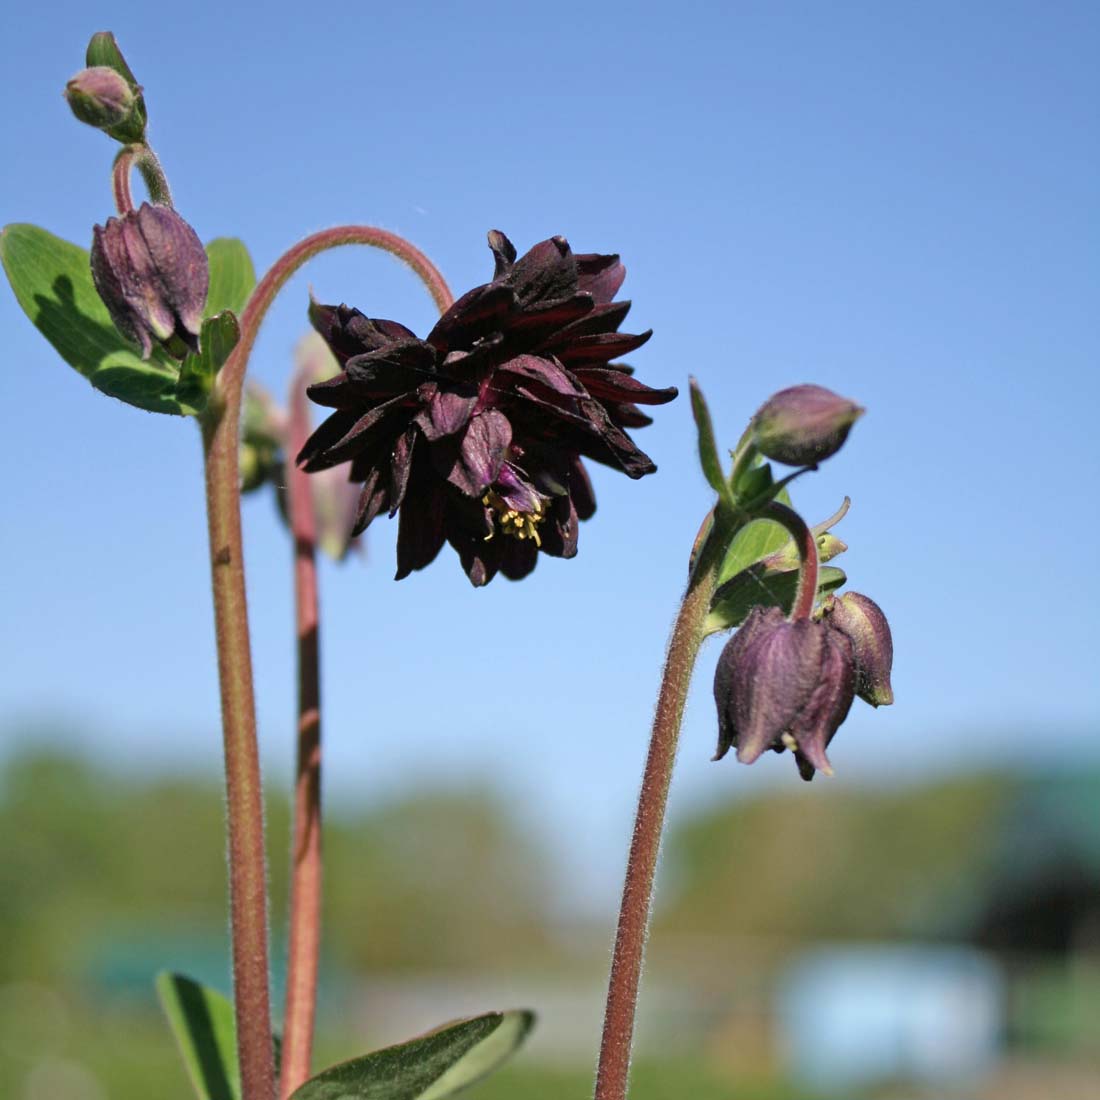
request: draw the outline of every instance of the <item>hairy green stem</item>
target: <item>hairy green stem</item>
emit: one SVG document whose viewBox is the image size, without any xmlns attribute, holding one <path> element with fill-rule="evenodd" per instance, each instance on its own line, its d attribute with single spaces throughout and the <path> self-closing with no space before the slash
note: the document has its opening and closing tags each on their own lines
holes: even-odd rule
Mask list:
<svg viewBox="0 0 1100 1100">
<path fill-rule="evenodd" d="M 614 948 L 595 1089 L 595 1100 L 626 1100 L 638 992 L 651 911 L 654 883 L 685 702 L 699 648 L 706 635 L 705 627 L 724 552 L 734 534 L 734 522 L 722 508 L 718 508 L 676 619 L 668 648 L 641 787 L 629 855 Z"/>
<path fill-rule="evenodd" d="M 156 155 L 148 145 L 139 143 L 123 147 L 116 156 L 112 170 L 112 187 L 116 209 L 121 216 L 133 211 L 133 199 L 130 178 L 135 167 L 140 171 L 148 191 L 151 203 L 173 207 L 171 192 L 167 178 Z"/>
<path fill-rule="evenodd" d="M 297 243 L 272 266 L 254 291 L 241 316 L 241 337 L 219 374 L 202 424 L 206 475 L 208 517 L 226 766 L 231 925 L 237 1038 L 243 1100 L 275 1100 L 275 1082 L 268 967 L 266 868 L 263 835 L 262 794 L 257 741 L 240 515 L 239 438 L 243 383 L 248 361 L 264 316 L 279 290 L 299 267 L 323 250 L 347 244 L 363 244 L 384 249 L 408 264 L 423 280 L 442 312 L 453 298 L 439 272 L 421 252 L 393 233 L 367 226 L 345 226 L 319 232 Z"/>
</svg>

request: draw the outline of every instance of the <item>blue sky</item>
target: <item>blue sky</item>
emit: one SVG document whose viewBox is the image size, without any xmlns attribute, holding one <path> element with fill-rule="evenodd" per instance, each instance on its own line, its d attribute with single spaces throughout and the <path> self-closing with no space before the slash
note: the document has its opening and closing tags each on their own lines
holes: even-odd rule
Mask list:
<svg viewBox="0 0 1100 1100">
<path fill-rule="evenodd" d="M 434 258 L 458 293 L 492 275 L 485 231 L 500 227 L 522 248 L 560 232 L 580 251 L 620 251 L 636 326 L 656 334 L 631 360 L 653 386 L 700 380 L 728 446 L 770 392 L 803 380 L 826 384 L 869 408 L 843 452 L 798 486 L 796 500 L 812 522 L 850 495 L 854 507 L 840 528 L 851 586 L 876 598 L 892 619 L 897 706 L 874 712 L 859 703 L 834 744 L 835 785 L 884 781 L 1004 759 L 1030 765 L 1097 754 L 1096 510 L 1100 271 L 1099 9 L 1092 3 L 834 3 L 463 5 L 413 3 L 271 8 L 261 19 L 226 5 L 53 4 L 0 15 L 7 60 L 0 76 L 9 153 L 0 185 L 0 222 L 33 221 L 82 244 L 110 213 L 110 141 L 73 121 L 59 94 L 93 30 L 112 28 L 146 90 L 153 142 L 167 167 L 179 209 L 204 237 L 242 236 L 261 271 L 301 235 L 331 224 L 368 221 L 405 234 Z M 661 471 L 639 483 L 597 469 L 598 509 L 572 562 L 543 561 L 526 582 L 470 589 L 449 550 L 427 571 L 393 584 L 393 523 L 372 527 L 367 561 L 323 569 L 324 663 L 330 793 L 346 801 L 387 797 L 413 782 L 493 781 L 560 839 L 564 859 L 584 859 L 594 893 L 615 893 L 663 650 L 707 492 L 696 465 L 689 404 L 679 399 L 638 437 Z M 8 469 L 3 484 L 5 602 L 0 747 L 10 747 L 41 719 L 71 726 L 95 755 L 128 766 L 217 767 L 220 756 L 197 431 L 192 423 L 147 415 L 97 395 L 40 340 L 5 286 L 0 293 L 6 365 L 0 379 Z M 281 394 L 304 323 L 307 289 L 427 331 L 433 307 L 412 276 L 384 256 L 349 249 L 319 259 L 291 284 L 268 319 L 252 363 L 255 375 Z M 266 498 L 244 509 L 264 758 L 273 777 L 289 768 L 293 704 L 289 547 Z M 790 760 L 709 764 L 716 732 L 709 688 L 717 642 L 704 652 L 685 727 L 675 806 L 797 781 Z"/>
</svg>

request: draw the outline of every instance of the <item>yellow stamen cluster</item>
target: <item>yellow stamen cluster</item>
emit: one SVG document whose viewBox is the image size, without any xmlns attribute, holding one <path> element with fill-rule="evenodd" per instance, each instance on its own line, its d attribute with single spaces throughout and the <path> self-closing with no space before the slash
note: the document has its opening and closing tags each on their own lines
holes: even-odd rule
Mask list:
<svg viewBox="0 0 1100 1100">
<path fill-rule="evenodd" d="M 482 498 L 482 502 L 496 513 L 496 520 L 503 534 L 522 540 L 531 538 L 537 547 L 542 545 L 537 528 L 544 518 L 541 502 L 536 502 L 536 510 L 532 512 L 521 512 L 510 507 L 495 490 L 489 489 Z M 486 537 L 486 541 L 493 537 L 491 533 Z"/>
</svg>

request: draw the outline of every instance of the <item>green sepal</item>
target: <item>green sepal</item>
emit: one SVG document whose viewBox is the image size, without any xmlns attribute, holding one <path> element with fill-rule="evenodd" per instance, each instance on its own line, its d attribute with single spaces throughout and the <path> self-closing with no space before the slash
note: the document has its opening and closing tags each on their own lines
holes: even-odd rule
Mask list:
<svg viewBox="0 0 1100 1100">
<path fill-rule="evenodd" d="M 142 92 L 142 88 L 123 57 L 112 32 L 98 32 L 90 39 L 86 52 L 86 63 L 88 67 L 105 66 L 115 70 L 129 83 L 135 98 L 134 106 L 126 120 L 104 131 L 114 139 L 124 144 L 144 143 L 147 124 L 147 111 Z"/>
<path fill-rule="evenodd" d="M 718 495 L 721 502 L 733 510 L 734 504 L 732 493 L 723 470 L 715 440 L 712 421 L 706 401 L 695 379 L 691 377 L 689 384 L 693 416 L 696 424 L 700 464 L 705 478 Z"/>
<path fill-rule="evenodd" d="M 146 360 L 118 333 L 92 282 L 88 251 L 32 224 L 8 224 L 0 234 L 0 259 L 21 308 L 64 360 L 101 392 L 147 411 L 186 416 L 194 410 L 181 405 L 175 393 L 179 366 L 158 348 Z"/>
<path fill-rule="evenodd" d="M 444 1100 L 491 1072 L 517 1049 L 533 1026 L 534 1015 L 526 1010 L 482 1015 L 446 1025 L 435 1031 L 400 1045 L 389 1047 L 326 1069 L 298 1088 L 290 1100 Z"/>
<path fill-rule="evenodd" d="M 177 388 L 177 397 L 182 405 L 199 412 L 204 409 L 216 376 L 240 339 L 240 328 L 236 315 L 228 309 L 203 321 L 200 334 L 200 351 L 196 354 L 188 355 L 181 365 Z"/>
<path fill-rule="evenodd" d="M 798 581 L 798 570 L 781 570 L 770 567 L 764 562 L 758 562 L 719 587 L 712 600 L 711 609 L 703 627 L 707 635 L 731 629 L 740 625 L 754 606 L 777 606 L 788 614 L 794 602 Z M 820 566 L 818 574 L 818 598 L 822 598 L 845 584 L 847 578 L 843 570 L 832 566 Z"/>
<path fill-rule="evenodd" d="M 203 317 L 209 317 L 229 309 L 240 316 L 256 283 L 255 270 L 249 253 L 243 242 L 236 238 L 221 237 L 211 240 L 205 247 L 209 263 L 209 285 Z"/>
<path fill-rule="evenodd" d="M 242 1100 L 237 1053 L 234 1011 L 231 1002 L 219 993 L 180 974 L 163 972 L 156 977 L 157 994 L 179 1049 L 189 1077 L 199 1100 Z"/>
</svg>

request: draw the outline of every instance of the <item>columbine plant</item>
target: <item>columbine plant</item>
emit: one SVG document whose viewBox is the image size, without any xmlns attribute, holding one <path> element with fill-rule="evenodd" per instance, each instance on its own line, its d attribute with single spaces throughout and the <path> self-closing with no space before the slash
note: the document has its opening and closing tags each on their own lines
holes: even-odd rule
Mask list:
<svg viewBox="0 0 1100 1100">
<path fill-rule="evenodd" d="M 448 542 L 474 586 L 530 574 L 542 553 L 569 559 L 577 552 L 579 522 L 593 517 L 596 502 L 583 460 L 600 462 L 637 479 L 657 469 L 626 432 L 651 422 L 638 406 L 671 402 L 677 390 L 645 386 L 619 358 L 640 348 L 650 337 L 619 332 L 631 303 L 615 301 L 626 271 L 615 255 L 575 254 L 562 236 L 546 239 L 521 256 L 502 232 L 489 232 L 494 277 L 455 301 L 437 268 L 407 240 L 371 226 L 342 226 L 299 240 L 257 284 L 246 248 L 230 238 L 205 245 L 175 209 L 166 174 L 148 142 L 145 96 L 111 34 L 99 33 L 65 94 L 75 116 L 121 144 L 110 175 L 116 215 L 93 229 L 90 253 L 31 225 L 10 225 L 0 238 L 0 257 L 21 306 L 62 357 L 101 391 L 142 409 L 195 419 L 202 439 L 225 754 L 234 1002 L 179 975 L 161 974 L 157 986 L 198 1096 L 214 1100 L 228 1083 L 241 1100 L 371 1098 L 393 1100 L 450 1096 L 495 1067 L 520 1044 L 534 1020 L 528 1011 L 488 1013 L 311 1075 L 321 900 L 321 728 L 316 547 L 340 559 L 381 512 L 398 517 L 397 579 L 429 565 Z M 836 596 L 845 574 L 826 563 L 846 548 L 830 530 L 848 508 L 811 529 L 791 507 L 784 486 L 837 451 L 862 409 L 818 386 L 798 386 L 775 395 L 756 414 L 723 471 L 704 399 L 691 383 L 703 472 L 718 496 L 692 553 L 687 589 L 669 647 L 626 875 L 596 1085 L 597 1100 L 625 1098 L 639 977 L 666 801 L 686 691 L 701 643 L 709 634 L 741 627 L 722 651 L 715 677 L 719 751 L 750 764 L 768 750 L 793 752 L 803 778 L 832 771 L 825 750 L 857 695 L 876 706 L 892 702 L 890 628 L 875 602 L 855 593 Z M 284 1034 L 276 1044 L 271 1021 L 264 837 L 241 536 L 240 493 L 274 485 L 292 536 L 298 653 L 298 738 Z M 419 274 L 442 316 L 423 340 L 396 321 L 373 319 L 346 305 L 309 305 L 315 335 L 300 346 L 285 413 L 245 376 L 248 357 L 269 304 L 296 269 L 324 249 L 355 243 L 388 250 Z M 135 208 L 130 180 L 137 169 L 150 199 Z M 328 417 L 312 428 L 307 395 Z M 767 459 L 796 468 L 776 480 Z"/>
</svg>

